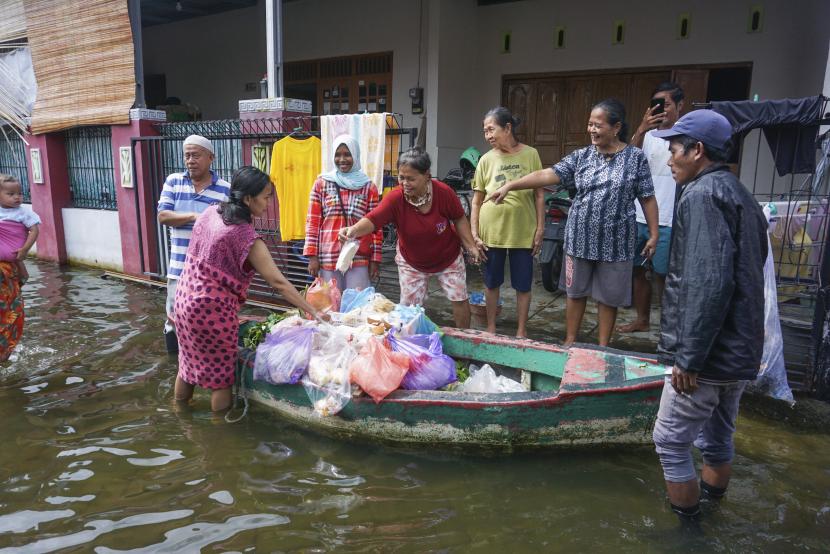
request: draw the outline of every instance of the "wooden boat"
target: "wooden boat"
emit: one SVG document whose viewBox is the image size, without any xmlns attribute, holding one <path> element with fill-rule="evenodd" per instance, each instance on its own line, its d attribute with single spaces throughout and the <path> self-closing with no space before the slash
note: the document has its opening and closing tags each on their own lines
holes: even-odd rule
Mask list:
<svg viewBox="0 0 830 554">
<path fill-rule="evenodd" d="M 395 391 L 379 404 L 367 396 L 353 398 L 338 415 L 322 417 L 315 414 L 302 385 L 275 385 L 253 380 L 253 355 L 240 355 L 241 389 L 248 400 L 271 409 L 282 418 L 302 427 L 349 440 L 365 440 L 396 445 L 446 445 L 506 451 L 556 446 L 630 444 L 651 443 L 651 434 L 659 403 L 666 369 L 649 356 L 587 346 L 564 349 L 560 346 L 523 339 L 445 328 L 442 340 L 445 353 L 457 360 L 464 359 L 518 370 L 528 392 L 485 394 L 446 391 Z"/>
</svg>

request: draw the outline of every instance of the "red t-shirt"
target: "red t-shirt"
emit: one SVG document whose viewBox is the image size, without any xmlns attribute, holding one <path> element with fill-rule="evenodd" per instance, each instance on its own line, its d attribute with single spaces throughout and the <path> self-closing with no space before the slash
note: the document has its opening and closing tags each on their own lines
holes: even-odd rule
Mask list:
<svg viewBox="0 0 830 554">
<path fill-rule="evenodd" d="M 402 188 L 397 187 L 385 195 L 379 205 L 365 216 L 379 229 L 389 223 L 394 223 L 397 229 L 400 252 L 406 262 L 416 269 L 426 273 L 436 273 L 445 269 L 454 262 L 460 253 L 461 243 L 452 223 L 456 219 L 464 217 L 465 213 L 454 190 L 442 182 L 432 179 L 432 204 L 429 212 L 423 214 L 405 200 Z"/>
</svg>

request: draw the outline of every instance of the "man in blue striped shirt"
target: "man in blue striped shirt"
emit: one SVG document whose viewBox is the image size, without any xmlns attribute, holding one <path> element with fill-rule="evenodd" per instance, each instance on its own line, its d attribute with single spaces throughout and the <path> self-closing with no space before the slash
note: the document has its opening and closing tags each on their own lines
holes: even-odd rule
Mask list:
<svg viewBox="0 0 830 554">
<path fill-rule="evenodd" d="M 227 200 L 230 192 L 230 184 L 224 180 L 220 179 L 210 167 L 214 159 L 214 151 L 210 140 L 198 135 L 190 135 L 185 139 L 183 148 L 186 172 L 170 174 L 164 183 L 157 208 L 159 224 L 170 226 L 171 241 L 166 304 L 167 319 L 164 330 L 166 336 L 174 330 L 172 318 L 173 306 L 178 279 L 183 269 L 186 255 L 194 223 L 199 215 L 210 205 Z M 168 352 L 177 353 L 176 341 L 167 339 Z"/>
</svg>

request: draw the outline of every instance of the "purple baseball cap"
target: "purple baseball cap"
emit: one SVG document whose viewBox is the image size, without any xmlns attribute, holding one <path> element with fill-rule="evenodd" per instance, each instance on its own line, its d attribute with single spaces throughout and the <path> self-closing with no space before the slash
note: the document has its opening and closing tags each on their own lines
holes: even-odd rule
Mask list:
<svg viewBox="0 0 830 554">
<path fill-rule="evenodd" d="M 670 139 L 676 136 L 685 135 L 693 138 L 713 148 L 724 149 L 731 138 L 733 133 L 731 124 L 724 116 L 710 109 L 698 109 L 690 112 L 683 116 L 669 129 L 653 132 L 653 136 L 665 139 Z"/>
</svg>

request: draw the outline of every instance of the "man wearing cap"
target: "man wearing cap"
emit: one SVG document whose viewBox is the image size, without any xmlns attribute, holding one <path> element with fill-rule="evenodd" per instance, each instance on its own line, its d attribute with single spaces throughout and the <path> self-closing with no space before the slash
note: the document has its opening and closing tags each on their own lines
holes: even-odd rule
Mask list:
<svg viewBox="0 0 830 554">
<path fill-rule="evenodd" d="M 669 140 L 671 156 L 668 163 L 676 183 L 683 188 L 676 204 L 668 271 L 664 293 L 659 350 L 661 361 L 672 368 L 663 391 L 653 437 L 662 466 L 672 508 L 683 521 L 695 520 L 700 512 L 700 499 L 714 500 L 723 497 L 729 482 L 734 451 L 733 437 L 740 398 L 747 381 L 757 378 L 764 341 L 764 285 L 763 268 L 767 253 L 767 224 L 758 202 L 725 165 L 733 128 L 723 116 L 710 110 L 695 110 L 680 118 L 671 129 L 654 131 L 655 136 Z M 691 452 L 693 443 L 701 452 L 704 463 L 699 485 Z"/>
<path fill-rule="evenodd" d="M 171 243 L 167 279 L 167 298 L 166 305 L 167 319 L 164 330 L 168 352 L 176 353 L 178 349 L 175 337 L 172 314 L 176 288 L 179 276 L 182 272 L 194 222 L 198 216 L 210 205 L 228 200 L 231 185 L 224 180 L 220 179 L 210 167 L 214 157 L 214 151 L 210 140 L 198 135 L 190 135 L 185 139 L 183 149 L 186 172 L 169 174 L 164 184 L 157 207 L 159 224 L 170 226 Z"/>
</svg>

